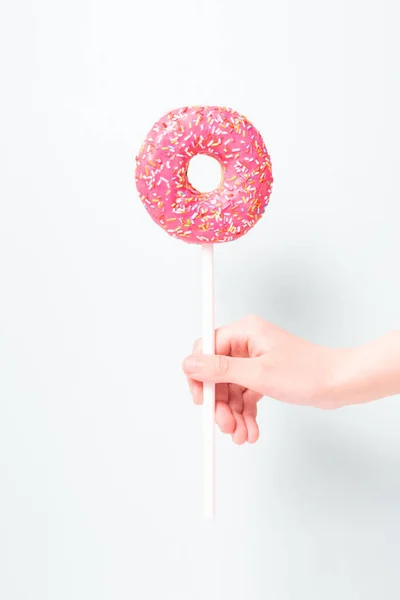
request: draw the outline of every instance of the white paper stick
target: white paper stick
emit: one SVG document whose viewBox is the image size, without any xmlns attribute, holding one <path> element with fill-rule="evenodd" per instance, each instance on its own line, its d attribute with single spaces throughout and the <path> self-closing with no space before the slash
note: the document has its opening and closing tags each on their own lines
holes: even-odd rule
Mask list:
<svg viewBox="0 0 400 600">
<path fill-rule="evenodd" d="M 213 519 L 215 514 L 215 383 L 203 383 L 203 444 L 204 496 L 204 515 L 205 519 Z M 215 354 L 215 334 L 214 311 L 214 256 L 212 244 L 207 244 L 202 246 L 202 332 L 203 354 Z"/>
</svg>

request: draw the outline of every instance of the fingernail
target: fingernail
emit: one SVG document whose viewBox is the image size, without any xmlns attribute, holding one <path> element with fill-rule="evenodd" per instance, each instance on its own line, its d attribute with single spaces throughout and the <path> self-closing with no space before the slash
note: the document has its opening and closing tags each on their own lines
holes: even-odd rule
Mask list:
<svg viewBox="0 0 400 600">
<path fill-rule="evenodd" d="M 184 369 L 186 373 L 192 373 L 197 372 L 200 366 L 200 362 L 199 358 L 192 356 L 188 356 L 184 361 Z"/>
</svg>

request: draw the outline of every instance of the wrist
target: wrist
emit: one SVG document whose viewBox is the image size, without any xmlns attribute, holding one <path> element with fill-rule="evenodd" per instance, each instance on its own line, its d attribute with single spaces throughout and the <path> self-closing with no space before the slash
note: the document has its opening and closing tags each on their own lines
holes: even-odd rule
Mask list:
<svg viewBox="0 0 400 600">
<path fill-rule="evenodd" d="M 400 332 L 393 332 L 366 344 L 352 349 L 335 349 L 330 351 L 330 357 L 328 362 L 327 375 L 324 388 L 324 395 L 325 403 L 331 408 L 339 408 L 344 406 L 365 403 L 400 393 Z"/>
<path fill-rule="evenodd" d="M 321 350 L 323 355 L 322 366 L 313 404 L 322 409 L 331 410 L 339 408 L 352 403 L 352 389 L 357 378 L 356 374 L 357 370 L 356 366 L 356 349 L 339 349 L 323 348 Z"/>
</svg>

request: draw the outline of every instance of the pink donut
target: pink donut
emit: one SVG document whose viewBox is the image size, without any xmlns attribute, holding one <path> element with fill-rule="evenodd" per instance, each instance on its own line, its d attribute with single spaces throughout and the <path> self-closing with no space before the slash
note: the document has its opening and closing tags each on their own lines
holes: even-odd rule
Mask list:
<svg viewBox="0 0 400 600">
<path fill-rule="evenodd" d="M 169 112 L 152 127 L 136 159 L 136 184 L 141 199 L 153 220 L 170 235 L 195 244 L 217 243 L 235 240 L 249 231 L 261 217 L 269 201 L 273 181 L 270 158 L 261 135 L 247 119 L 230 108 L 209 106 L 183 107 Z M 187 173 L 190 159 L 197 154 L 206 154 L 218 160 L 222 169 L 221 184 L 212 192 L 200 193 L 188 181 Z"/>
</svg>

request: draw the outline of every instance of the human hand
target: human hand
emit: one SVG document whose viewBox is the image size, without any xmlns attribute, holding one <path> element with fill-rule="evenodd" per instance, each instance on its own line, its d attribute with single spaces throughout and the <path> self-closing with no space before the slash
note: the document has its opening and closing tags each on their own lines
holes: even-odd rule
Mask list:
<svg viewBox="0 0 400 600">
<path fill-rule="evenodd" d="M 216 382 L 216 423 L 224 433 L 231 434 L 234 442 L 239 444 L 256 442 L 259 436 L 257 421 L 257 402 L 265 395 L 284 402 L 330 409 L 343 405 L 333 392 L 335 388 L 335 380 L 350 351 L 331 349 L 316 345 L 295 336 L 272 324 L 256 316 L 249 316 L 239 321 L 216 330 L 216 356 L 201 355 L 201 339 L 195 343 L 192 355 L 185 359 L 183 366 L 195 404 L 202 404 L 202 381 Z"/>
</svg>

